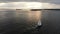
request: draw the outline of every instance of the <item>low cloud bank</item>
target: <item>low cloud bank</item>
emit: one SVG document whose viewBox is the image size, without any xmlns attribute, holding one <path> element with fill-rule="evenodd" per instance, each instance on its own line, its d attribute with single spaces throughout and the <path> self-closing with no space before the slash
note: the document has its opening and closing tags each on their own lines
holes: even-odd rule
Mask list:
<svg viewBox="0 0 60 34">
<path fill-rule="evenodd" d="M 51 3 L 47 3 L 35 2 L 10 2 L 8 3 L 0 3 L 0 10 L 1 8 L 10 9 L 60 9 L 60 5 L 53 4 Z"/>
</svg>

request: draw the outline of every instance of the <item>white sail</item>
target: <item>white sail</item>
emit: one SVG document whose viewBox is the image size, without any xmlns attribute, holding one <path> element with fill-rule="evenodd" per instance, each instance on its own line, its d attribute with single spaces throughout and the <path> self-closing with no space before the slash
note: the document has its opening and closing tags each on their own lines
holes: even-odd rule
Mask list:
<svg viewBox="0 0 60 34">
<path fill-rule="evenodd" d="M 37 25 L 40 26 L 41 26 L 41 21 L 39 20 Z"/>
</svg>

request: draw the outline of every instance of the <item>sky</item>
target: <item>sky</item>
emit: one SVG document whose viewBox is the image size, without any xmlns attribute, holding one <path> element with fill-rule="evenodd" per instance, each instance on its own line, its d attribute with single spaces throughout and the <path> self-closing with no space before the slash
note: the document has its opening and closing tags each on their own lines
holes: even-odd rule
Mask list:
<svg viewBox="0 0 60 34">
<path fill-rule="evenodd" d="M 11 2 L 7 3 L 0 3 L 0 8 L 15 8 L 24 9 L 27 8 L 25 9 L 32 8 L 41 8 L 41 6 L 42 6 L 40 2 Z"/>
<path fill-rule="evenodd" d="M 2 8 L 6 8 L 9 9 L 9 8 L 13 9 L 11 8 L 15 9 L 19 8 L 20 9 L 53 9 L 51 8 L 56 9 L 60 9 L 59 5 L 60 7 L 60 0 L 0 0 L 0 9 Z"/>
</svg>

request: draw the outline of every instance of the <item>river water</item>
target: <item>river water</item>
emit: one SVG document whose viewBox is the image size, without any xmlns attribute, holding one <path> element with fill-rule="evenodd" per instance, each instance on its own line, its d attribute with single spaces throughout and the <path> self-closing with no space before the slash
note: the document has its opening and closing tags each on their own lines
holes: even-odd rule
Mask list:
<svg viewBox="0 0 60 34">
<path fill-rule="evenodd" d="M 7 10 L 1 11 L 0 12 L 0 34 L 60 34 L 60 10 L 56 9 L 54 10 L 50 9 L 52 10 L 48 10 L 34 11 L 24 11 L 12 10 L 8 10 L 6 11 Z M 42 23 L 42 28 L 41 26 L 40 31 L 35 30 L 35 25 L 37 25 L 39 19 L 40 19 Z"/>
<path fill-rule="evenodd" d="M 0 30 L 1 32 L 0 33 L 5 34 L 19 34 L 20 33 L 21 34 L 27 30 L 32 29 L 34 26 L 35 28 L 35 24 L 36 26 L 41 16 L 41 11 L 26 11 L 14 10 L 0 10 Z M 28 33 L 28 32 L 27 31 L 27 33 Z"/>
</svg>

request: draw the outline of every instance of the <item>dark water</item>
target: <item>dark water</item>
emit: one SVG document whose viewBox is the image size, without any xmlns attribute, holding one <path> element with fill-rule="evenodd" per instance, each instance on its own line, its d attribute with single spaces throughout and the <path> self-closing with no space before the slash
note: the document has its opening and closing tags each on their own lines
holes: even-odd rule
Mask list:
<svg viewBox="0 0 60 34">
<path fill-rule="evenodd" d="M 0 34 L 60 34 L 60 10 L 42 10 L 42 11 L 33 11 L 31 12 L 31 11 L 29 12 L 29 11 L 26 11 L 25 12 L 24 11 L 22 12 L 22 11 L 19 11 L 18 12 L 16 10 L 0 11 Z M 42 27 L 40 28 L 40 31 L 35 30 L 35 26 L 40 18 L 40 17 L 42 17 L 41 19 L 43 20 L 41 20 L 42 21 Z M 40 14 L 42 14 L 40 15 Z M 42 16 L 41 16 L 42 15 Z"/>
<path fill-rule="evenodd" d="M 43 17 L 42 15 L 42 21 L 43 25 L 41 29 L 42 34 L 60 34 L 60 10 L 43 10 L 42 13 Z"/>
<path fill-rule="evenodd" d="M 34 27 L 36 27 L 34 26 L 38 24 L 37 23 L 40 18 L 40 11 L 24 11 L 12 10 L 3 10 L 5 11 L 0 10 L 0 33 L 3 34 L 22 34 L 32 33 L 33 26 Z M 25 33 L 25 32 L 26 32 L 27 33 Z"/>
</svg>

